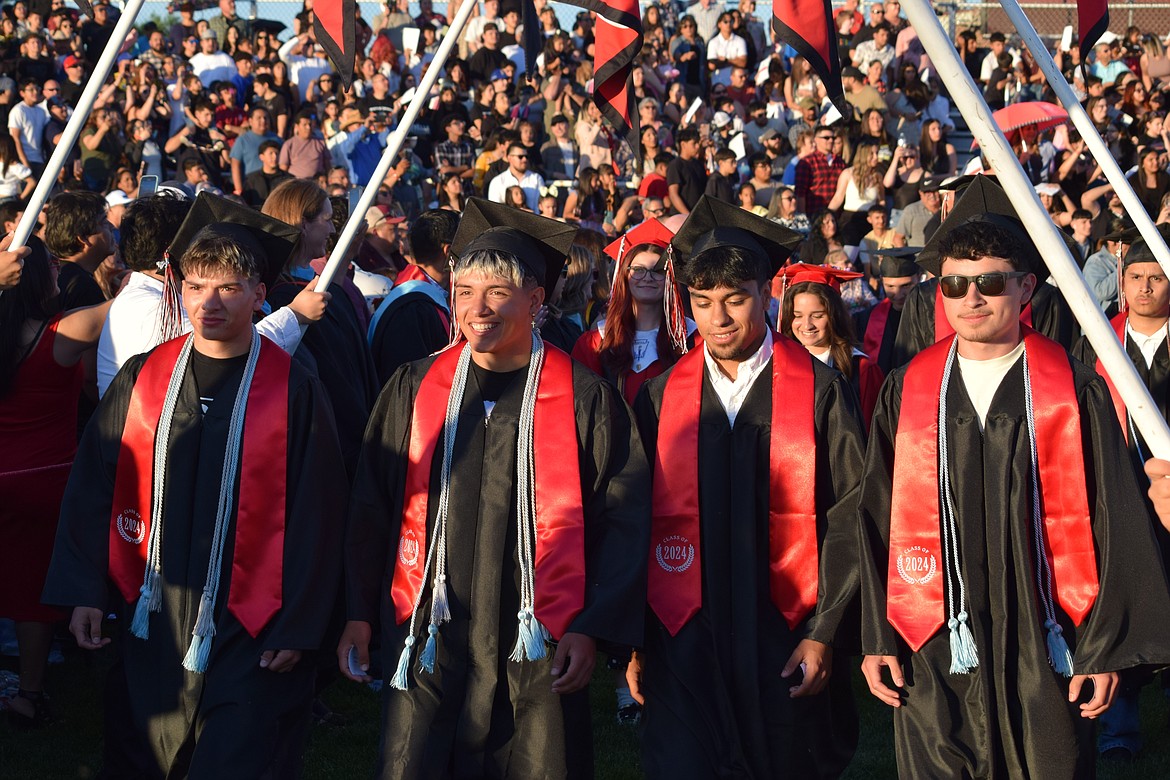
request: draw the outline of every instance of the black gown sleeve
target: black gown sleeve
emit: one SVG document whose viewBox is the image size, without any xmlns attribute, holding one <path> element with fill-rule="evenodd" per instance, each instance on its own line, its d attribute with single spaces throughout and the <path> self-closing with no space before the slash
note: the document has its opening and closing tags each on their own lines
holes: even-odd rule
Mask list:
<svg viewBox="0 0 1170 780">
<path fill-rule="evenodd" d="M 365 621 L 377 625 L 383 591 L 389 586 L 390 568 L 389 551 L 393 540 L 397 539 L 401 517 L 410 430 L 410 416 L 418 386 L 425 369 L 408 364 L 399 369 L 388 381 L 376 403 L 366 429 L 351 492 L 345 540 L 345 588 L 348 619 Z"/>
<path fill-rule="evenodd" d="M 105 609 L 109 598 L 108 583 L 108 537 L 118 456 L 123 430 L 133 388 L 147 355 L 138 355 L 129 359 L 115 377 L 86 428 L 75 457 L 63 499 L 52 558 L 42 598 L 43 603 L 68 607 L 81 606 Z"/>
<path fill-rule="evenodd" d="M 918 285 L 910 291 L 903 309 L 893 347 L 891 366 L 896 367 L 905 365 L 919 352 L 934 342 L 935 295 L 937 288 L 937 280 L 929 280 Z"/>
<path fill-rule="evenodd" d="M 626 405 L 615 389 L 577 363 L 573 368 L 583 503 L 586 528 L 586 582 L 585 605 L 567 630 L 585 634 L 615 648 L 642 645 L 646 599 L 646 571 L 650 539 L 650 474 L 645 456 Z"/>
</svg>

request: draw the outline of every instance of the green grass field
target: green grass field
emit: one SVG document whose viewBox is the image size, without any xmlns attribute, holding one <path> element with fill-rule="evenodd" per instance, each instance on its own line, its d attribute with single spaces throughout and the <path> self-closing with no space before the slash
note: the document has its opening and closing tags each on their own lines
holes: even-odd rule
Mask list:
<svg viewBox="0 0 1170 780">
<path fill-rule="evenodd" d="M 28 733 L 14 732 L 5 719 L 0 719 L 0 778 L 7 780 L 48 780 L 95 777 L 101 762 L 101 721 L 94 664 L 73 651 L 65 664 L 51 668 L 49 684 L 57 721 L 41 731 Z M 314 780 L 364 778 L 370 776 L 377 744 L 379 711 L 376 695 L 366 688 L 342 681 L 327 689 L 325 698 L 331 708 L 349 719 L 342 727 L 315 727 L 305 759 L 305 777 Z M 616 725 L 610 675 L 599 662 L 591 690 L 594 718 L 596 776 L 604 780 L 633 780 L 640 777 L 636 729 Z M 860 780 L 884 780 L 896 776 L 891 740 L 892 718 L 889 710 L 872 699 L 855 673 L 855 685 L 862 717 L 861 747 L 845 777 Z M 1139 760 L 1126 766 L 1101 765 L 1099 775 L 1104 780 L 1170 777 L 1170 726 L 1167 721 L 1167 705 L 1160 690 L 1147 685 L 1141 701 L 1147 748 Z M 3 659 L 0 667 L 12 668 L 14 659 Z"/>
</svg>

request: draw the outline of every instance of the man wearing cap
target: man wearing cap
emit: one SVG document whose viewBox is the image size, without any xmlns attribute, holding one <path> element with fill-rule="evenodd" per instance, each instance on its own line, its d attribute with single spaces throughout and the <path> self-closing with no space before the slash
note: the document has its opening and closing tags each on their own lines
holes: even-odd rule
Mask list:
<svg viewBox="0 0 1170 780">
<path fill-rule="evenodd" d="M 447 139 L 440 142 L 435 146 L 435 156 L 441 176 L 456 175 L 463 179 L 471 179 L 474 174 L 475 148 L 464 136 L 465 120 L 457 114 L 450 114 L 443 120 L 442 127 Z"/>
<path fill-rule="evenodd" d="M 209 29 L 203 31 L 200 35 L 200 51 L 191 57 L 189 62 L 192 72 L 197 75 L 205 88 L 210 88 L 215 81 L 229 81 L 237 74 L 233 58 L 219 49 L 218 38 L 215 32 Z"/>
<path fill-rule="evenodd" d="M 864 74 L 856 67 L 851 66 L 843 69 L 841 78 L 846 100 L 853 106 L 856 117 L 860 118 L 868 109 L 875 109 L 885 114 L 887 110 L 887 105 L 882 97 L 875 88 L 866 83 Z"/>
<path fill-rule="evenodd" d="M 560 277 L 576 228 L 508 207 L 473 198 L 468 204 L 452 245 L 455 316 L 463 342 L 439 354 L 401 367 L 387 383 L 371 417 L 353 490 L 346 542 L 348 623 L 337 652 L 340 669 L 353 680 L 368 680 L 371 627 L 381 621 L 384 657 L 383 724 L 378 777 L 591 777 L 593 771 L 587 689 L 598 643 L 606 647 L 638 645 L 642 634 L 648 509 L 645 459 L 625 406 L 614 388 L 539 338 L 532 321 Z"/>
<path fill-rule="evenodd" d="M 1144 239 L 1138 238 L 1125 257 L 1121 274 L 1123 310 L 1111 319 L 1111 324 L 1164 419 L 1170 421 L 1170 355 L 1166 338 L 1167 326 L 1170 321 L 1170 282 Z M 1138 708 L 1138 695 L 1143 685 L 1152 679 L 1148 671 L 1122 672 L 1122 684 L 1112 708 L 1103 716 L 1098 741 L 1098 749 L 1104 758 L 1127 760 L 1134 758 L 1142 747 L 1141 724 Z M 1145 479 L 1141 466 L 1151 453 L 1146 443 L 1129 418 L 1125 405 L 1087 338 L 1083 336 L 1072 353 L 1084 364 L 1094 368 L 1106 380 L 1140 483 Z M 1164 566 L 1170 551 L 1170 532 L 1159 523 L 1154 523 L 1154 532 L 1160 547 Z M 1163 240 L 1170 237 L 1170 225 L 1159 225 Z"/>
<path fill-rule="evenodd" d="M 83 62 L 75 55 L 66 55 L 62 63 L 62 68 L 66 78 L 61 83 L 61 98 L 71 107 L 75 107 L 82 91 L 85 86 L 85 70 Z"/>
<path fill-rule="evenodd" d="M 908 205 L 903 211 L 894 230 L 908 246 L 923 246 L 929 237 L 927 233 L 928 225 L 933 221 L 937 224 L 942 205 L 942 198 L 939 190 L 942 180 L 931 173 L 922 177 L 919 188 L 919 200 Z"/>
<path fill-rule="evenodd" d="M 857 743 L 857 721 L 845 669 L 832 675 L 835 647 L 850 647 L 856 604 L 856 494 L 862 468 L 864 440 L 856 396 L 842 375 L 811 356 L 804 347 L 771 331 L 765 317 L 772 277 L 800 241 L 800 235 L 736 207 L 703 198 L 672 241 L 679 278 L 687 287 L 702 346 L 687 353 L 666 373 L 647 382 L 634 405 L 653 475 L 646 642 L 628 671 L 632 692 L 644 698 L 642 767 L 650 777 L 722 777 L 837 776 L 848 763 Z"/>
<path fill-rule="evenodd" d="M 1110 316 L 1119 310 L 1119 283 L 1118 264 L 1123 261 L 1130 246 L 1140 234 L 1127 216 L 1117 216 L 1110 219 L 1110 229 L 1100 240 L 1100 249 L 1086 259 L 1083 272 L 1086 281 L 1102 309 Z"/>
<path fill-rule="evenodd" d="M 570 180 L 575 178 L 579 156 L 576 144 L 570 135 L 568 118 L 563 114 L 555 114 L 550 121 L 550 138 L 541 148 L 541 158 L 546 176 L 551 180 Z"/>
<path fill-rule="evenodd" d="M 874 250 L 884 297 L 867 315 L 862 350 L 877 364 L 884 374 L 888 374 L 893 365 L 893 349 L 902 313 L 909 293 L 918 285 L 922 271 L 913 260 L 918 249 L 911 247 Z"/>
<path fill-rule="evenodd" d="M 373 316 L 368 331 L 368 337 L 380 383 L 384 385 L 401 365 L 421 359 L 442 349 L 450 340 L 450 271 L 448 252 L 459 224 L 459 214 L 448 210 L 437 209 L 423 212 L 410 226 L 409 240 L 412 256 L 411 261 L 395 278 L 393 290 L 384 298 Z"/>
<path fill-rule="evenodd" d="M 345 506 L 344 471 L 328 402 L 318 381 L 252 328 L 252 318 L 264 299 L 265 288 L 297 241 L 296 232 L 279 223 L 249 229 L 219 217 L 209 227 L 197 219 L 184 224 L 173 244 L 183 272 L 183 303 L 194 331 L 129 360 L 108 390 L 80 446 L 66 494 L 53 559 L 43 597 L 46 603 L 74 607 L 70 630 L 81 648 L 94 651 L 112 642 L 104 616 L 118 614 L 120 656 L 110 674 L 109 695 L 125 699 L 118 728 L 138 743 L 142 764 L 133 768 L 135 776 L 292 776 L 297 773 L 308 723 L 315 671 L 311 655 L 321 642 L 334 600 L 334 583 L 340 579 L 341 538 L 333 518 Z"/>
<path fill-rule="evenodd" d="M 368 272 L 386 274 L 392 278 L 408 264 L 402 255 L 398 235 L 398 228 L 406 219 L 400 214 L 393 215 L 387 205 L 373 205 L 365 213 L 366 233 L 360 247 L 357 262 L 362 269 Z"/>
<path fill-rule="evenodd" d="M 523 191 L 526 204 L 531 211 L 536 212 L 540 195 L 540 189 L 545 186 L 545 181 L 539 174 L 529 170 L 528 151 L 522 144 L 516 142 L 509 145 L 507 152 L 508 169 L 493 178 L 488 187 L 487 198 L 492 202 L 503 203 L 507 189 L 512 186 L 519 186 Z"/>
<path fill-rule="evenodd" d="M 1164 619 L 1170 604 L 1149 520 L 1132 469 L 1116 467 L 1128 456 L 1105 383 L 1057 344 L 1019 323 L 1019 311 L 1047 275 L 1046 266 L 1003 191 L 978 176 L 918 257 L 920 266 L 938 277 L 946 319 L 956 333 L 921 352 L 907 367 L 894 369 L 883 387 L 874 416 L 861 497 L 863 672 L 874 696 L 895 708 L 895 752 L 903 777 L 1092 777 L 1096 758 L 1090 723 L 1108 710 L 1115 696 L 1119 670 L 1170 660 L 1170 629 Z"/>
</svg>

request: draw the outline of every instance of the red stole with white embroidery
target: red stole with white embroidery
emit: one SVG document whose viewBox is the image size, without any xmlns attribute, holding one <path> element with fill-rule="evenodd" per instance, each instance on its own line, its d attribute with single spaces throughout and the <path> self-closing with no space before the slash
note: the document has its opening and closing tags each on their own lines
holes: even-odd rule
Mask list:
<svg viewBox="0 0 1170 780">
<path fill-rule="evenodd" d="M 816 518 L 816 443 L 814 417 L 814 359 L 804 348 L 789 339 L 773 333 L 771 426 L 769 464 L 769 578 L 771 599 L 793 629 L 816 607 L 819 569 Z M 705 349 L 694 349 L 678 360 L 668 377 L 661 405 L 653 480 L 653 505 L 648 587 L 649 605 L 673 636 L 702 608 L 702 566 L 699 491 L 699 427 L 705 365 Z"/>
<path fill-rule="evenodd" d="M 227 607 L 253 638 L 257 635 L 281 607 L 286 513 L 286 491 L 289 355 L 264 337 L 261 341 L 259 358 L 247 399 L 247 411 L 244 423 L 231 580 Z M 170 379 L 188 335 L 161 344 L 149 355 L 135 383 L 128 408 L 118 456 L 108 545 L 110 577 L 127 603 L 135 603 L 144 580 L 150 533 L 152 482 L 155 465 L 154 452 L 156 434 Z M 180 470 L 191 464 L 175 464 Z"/>
<path fill-rule="evenodd" d="M 911 361 L 904 376 L 895 449 L 887 579 L 887 619 L 915 652 L 919 650 L 945 622 L 943 558 L 940 539 L 938 419 L 942 380 L 950 348 L 950 339 L 927 348 Z M 1095 548 L 1089 516 L 1079 410 L 1071 366 L 1064 348 L 1027 327 L 1022 327 L 1032 390 L 1045 543 L 1060 605 L 1078 626 L 1095 602 L 1098 586 Z M 967 518 L 965 522 L 980 522 L 980 518 Z"/>
<path fill-rule="evenodd" d="M 536 515 L 535 556 L 535 615 L 558 641 L 585 604 L 584 526 L 571 363 L 569 356 L 546 343 L 534 413 L 534 473 Z M 464 345 L 460 344 L 439 353 L 419 385 L 412 416 L 402 520 L 391 590 L 397 623 L 409 621 L 423 581 L 427 544 L 427 523 L 432 462 L 443 454 L 436 448 L 441 438 L 456 367 Z"/>
</svg>

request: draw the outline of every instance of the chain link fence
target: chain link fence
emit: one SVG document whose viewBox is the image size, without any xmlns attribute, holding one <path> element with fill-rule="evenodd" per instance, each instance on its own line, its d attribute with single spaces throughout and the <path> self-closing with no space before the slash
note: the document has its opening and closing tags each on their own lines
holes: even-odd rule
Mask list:
<svg viewBox="0 0 1170 780">
<path fill-rule="evenodd" d="M 1010 35 L 1014 27 L 999 3 L 971 2 L 943 2 L 934 4 L 936 12 L 952 35 L 959 30 L 971 28 L 982 30 L 986 33 L 998 31 Z M 1110 2 L 1110 21 L 1109 30 L 1122 37 L 1129 26 L 1136 26 L 1144 33 L 1153 33 L 1162 38 L 1170 32 L 1170 2 L 1118 2 Z M 1067 2 L 1039 3 L 1022 3 L 1021 6 L 1040 35 L 1053 39 L 1059 38 L 1065 26 L 1070 25 L 1077 30 L 1077 4 L 1074 0 Z"/>
</svg>

